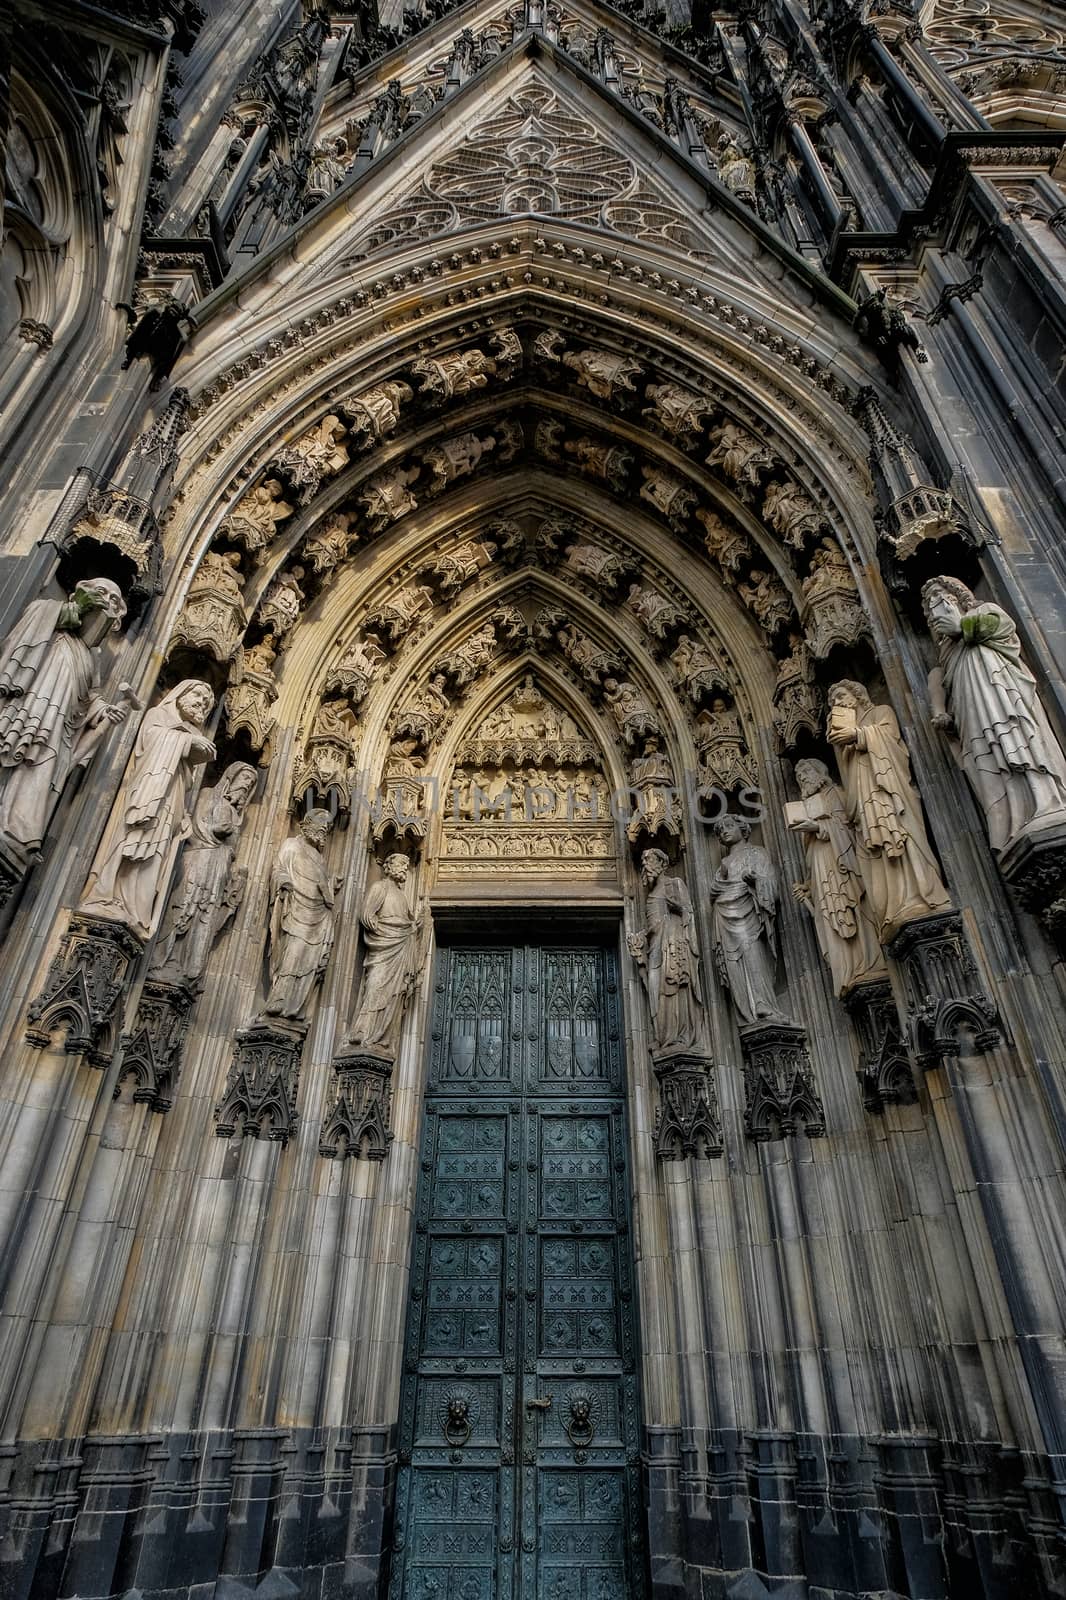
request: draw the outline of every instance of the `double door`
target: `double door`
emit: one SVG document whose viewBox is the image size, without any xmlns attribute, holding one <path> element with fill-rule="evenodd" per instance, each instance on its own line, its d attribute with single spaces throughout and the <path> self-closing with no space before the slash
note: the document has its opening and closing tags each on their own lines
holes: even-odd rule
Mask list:
<svg viewBox="0 0 1066 1600">
<path fill-rule="evenodd" d="M 401 1410 L 400 1470 L 390 1600 L 640 1600 L 644 1593 L 638 1401 L 622 1067 L 614 957 L 606 948 L 445 948 L 438 957 Z"/>
</svg>

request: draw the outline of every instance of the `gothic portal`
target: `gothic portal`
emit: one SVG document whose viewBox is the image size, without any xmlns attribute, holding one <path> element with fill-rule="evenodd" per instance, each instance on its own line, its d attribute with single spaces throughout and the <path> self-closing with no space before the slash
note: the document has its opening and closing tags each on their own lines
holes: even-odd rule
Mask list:
<svg viewBox="0 0 1066 1600">
<path fill-rule="evenodd" d="M 1062 959 L 1066 928 L 1066 474 L 1066 23 L 1053 0 L 415 0 L 7 0 L 0 7 L 4 195 L 0 303 L 0 1600 L 860 1600 L 1061 1600 L 1066 1593 L 1066 1038 Z"/>
</svg>

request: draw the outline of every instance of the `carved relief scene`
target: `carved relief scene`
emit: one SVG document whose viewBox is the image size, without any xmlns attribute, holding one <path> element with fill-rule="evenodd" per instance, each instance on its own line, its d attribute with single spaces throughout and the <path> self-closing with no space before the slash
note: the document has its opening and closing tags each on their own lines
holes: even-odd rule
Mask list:
<svg viewBox="0 0 1066 1600">
<path fill-rule="evenodd" d="M 1066 577 L 1062 568 L 1066 32 L 1047 0 L 616 3 L 579 0 L 425 0 L 412 7 L 295 0 L 9 0 L 0 110 L 4 173 L 0 287 L 0 1311 L 0 1568 L 13 1598 L 99 1600 L 800 1600 L 1063 1600 L 1066 1022 Z"/>
</svg>

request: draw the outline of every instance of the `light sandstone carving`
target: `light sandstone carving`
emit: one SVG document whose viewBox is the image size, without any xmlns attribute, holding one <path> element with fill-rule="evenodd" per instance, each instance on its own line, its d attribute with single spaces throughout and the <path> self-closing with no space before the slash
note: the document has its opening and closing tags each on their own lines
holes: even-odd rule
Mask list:
<svg viewBox="0 0 1066 1600">
<path fill-rule="evenodd" d="M 755 568 L 750 573 L 747 581 L 738 585 L 738 594 L 764 630 L 771 636 L 794 616 L 792 602 L 782 583 L 770 572 L 761 568 Z"/>
<path fill-rule="evenodd" d="M 908 754 L 894 713 L 888 705 L 874 705 L 863 685 L 844 679 L 830 688 L 827 736 L 835 751 L 847 804 L 848 819 L 855 831 L 859 848 L 859 865 L 880 939 L 889 940 L 905 923 L 950 908 L 950 901 L 927 838 L 919 797 L 912 781 Z"/>
<path fill-rule="evenodd" d="M 238 761 L 228 766 L 218 783 L 200 794 L 180 859 L 178 879 L 168 901 L 149 977 L 158 982 L 200 987 L 211 948 L 240 903 L 245 883 L 244 873 L 235 871 L 233 863 L 247 805 L 256 787 L 255 768 Z"/>
<path fill-rule="evenodd" d="M 215 700 L 210 686 L 197 679 L 186 679 L 165 695 L 159 704 L 145 713 L 134 749 L 131 769 L 114 809 L 80 908 L 83 914 L 123 923 L 142 938 L 149 938 L 154 929 L 177 851 L 187 829 L 190 799 L 196 768 L 214 757 L 215 746 L 201 731 Z"/>
<path fill-rule="evenodd" d="M 420 476 L 420 468 L 416 465 L 406 467 L 399 465 L 375 475 L 364 484 L 358 496 L 359 502 L 363 507 L 370 532 L 379 532 L 417 507 L 418 501 L 409 488 Z"/>
<path fill-rule="evenodd" d="M 738 425 L 728 422 L 711 433 L 712 449 L 706 459 L 708 465 L 720 469 L 723 475 L 738 487 L 757 488 L 762 473 L 771 470 L 774 464 L 774 456 L 763 443 Z"/>
<path fill-rule="evenodd" d="M 704 422 L 714 412 L 710 402 L 698 394 L 674 384 L 650 384 L 644 393 L 651 404 L 643 409 L 643 414 L 680 443 L 683 448 L 692 448 L 698 443 Z"/>
<path fill-rule="evenodd" d="M 352 517 L 347 513 L 334 511 L 326 515 L 304 542 L 300 553 L 302 561 L 309 566 L 314 574 L 321 576 L 331 573 L 347 558 L 351 546 L 358 537 L 351 532 Z"/>
<path fill-rule="evenodd" d="M 0 835 L 24 859 L 40 847 L 72 767 L 87 764 L 109 729 L 124 720 L 134 699 L 125 685 L 119 703 L 109 704 L 99 696 L 98 646 L 126 614 L 119 587 L 107 579 L 87 579 L 64 601 L 42 599 L 30 603 L 0 647 Z"/>
<path fill-rule="evenodd" d="M 645 890 L 645 925 L 627 938 L 628 947 L 637 962 L 648 996 L 655 1055 L 698 1051 L 704 1046 L 705 1020 L 700 979 L 698 936 L 690 894 L 684 880 L 668 873 L 669 859 L 662 850 L 645 850 L 641 859 L 641 877 Z"/>
<path fill-rule="evenodd" d="M 333 942 L 335 882 L 327 870 L 322 854 L 333 822 L 328 811 L 313 809 L 300 820 L 299 831 L 282 842 L 271 877 L 269 947 L 270 988 L 264 1009 L 266 1016 L 304 1021 L 311 991 L 326 970 Z"/>
<path fill-rule="evenodd" d="M 687 520 L 697 501 L 697 494 L 687 481 L 652 464 L 644 463 L 641 468 L 645 480 L 640 489 L 640 497 L 649 503 L 664 516 L 675 530 L 682 531 L 687 524 Z"/>
<path fill-rule="evenodd" d="M 275 467 L 290 481 L 304 503 L 313 498 L 324 481 L 335 476 L 348 463 L 347 428 L 339 416 L 330 413 L 300 438 L 283 449 L 276 458 Z"/>
<path fill-rule="evenodd" d="M 278 525 L 293 514 L 294 507 L 285 501 L 283 485 L 276 477 L 268 477 L 247 491 L 222 526 L 222 532 L 240 544 L 258 560 L 277 536 Z"/>
<path fill-rule="evenodd" d="M 831 972 L 835 994 L 845 996 L 858 984 L 887 980 L 888 975 L 861 875 L 855 835 L 848 820 L 844 794 L 821 760 L 807 759 L 796 762 L 795 775 L 802 799 L 785 805 L 787 826 L 803 838 L 808 878 L 794 886 L 795 897 L 808 908 L 813 918 L 820 948 Z"/>
<path fill-rule="evenodd" d="M 409 385 L 401 381 L 387 381 L 338 404 L 338 409 L 347 421 L 352 439 L 358 448 L 366 449 L 391 435 L 398 424 L 403 405 L 412 399 L 413 391 Z"/>
<path fill-rule="evenodd" d="M 486 388 L 490 378 L 496 374 L 497 367 L 495 359 L 476 349 L 446 355 L 438 358 L 425 358 L 413 363 L 410 370 L 420 381 L 419 398 L 430 397 L 439 402 Z"/>
<path fill-rule="evenodd" d="M 928 678 L 934 726 L 951 734 L 955 758 L 968 780 L 984 814 L 992 849 L 1001 854 L 1022 832 L 1066 827 L 1066 756 L 1052 730 L 1037 691 L 1035 678 L 1023 660 L 1016 624 L 1007 612 L 992 602 L 977 602 L 972 592 L 957 579 L 941 576 L 926 583 L 921 591 L 926 620 L 938 652 L 938 664 Z"/>
<path fill-rule="evenodd" d="M 755 788 L 759 779 L 755 759 L 748 750 L 738 713 L 719 695 L 713 699 L 709 710 L 702 711 L 697 719 L 696 740 L 699 764 L 700 794 L 707 799 L 715 789 L 730 794 L 743 787 Z"/>
<path fill-rule="evenodd" d="M 277 644 L 282 645 L 298 621 L 305 597 L 300 581 L 304 575 L 303 567 L 295 566 L 277 577 L 259 606 L 257 618 L 264 629 L 272 635 Z"/>
<path fill-rule="evenodd" d="M 702 508 L 695 510 L 696 518 L 704 527 L 704 545 L 708 554 L 719 566 L 726 581 L 733 584 L 745 562 L 751 559 L 753 553 L 750 539 L 728 524 L 715 512 Z"/>
<path fill-rule="evenodd" d="M 631 394 L 636 393 L 634 380 L 642 375 L 643 370 L 639 364 L 628 357 L 607 352 L 586 349 L 578 352 L 570 352 L 562 355 L 562 364 L 573 371 L 579 384 L 589 390 L 595 397 L 607 401 L 615 401 L 624 393 Z"/>
<path fill-rule="evenodd" d="M 819 536 L 825 529 L 825 519 L 809 496 L 794 482 L 788 479 L 785 483 L 771 482 L 765 492 L 762 508 L 764 520 L 780 534 L 786 544 L 797 550 L 802 550 L 808 541 Z"/>
<path fill-rule="evenodd" d="M 853 645 L 868 632 L 868 620 L 846 557 L 834 540 L 825 539 L 813 554 L 809 573 L 802 583 L 801 619 L 812 654 L 821 659 L 826 657 L 835 645 Z"/>
<path fill-rule="evenodd" d="M 366 955 L 354 1018 L 349 1035 L 350 1047 L 394 1060 L 404 1008 L 422 970 L 425 917 L 424 906 L 412 909 L 405 889 L 410 863 L 406 855 L 391 853 L 383 864 L 384 878 L 368 890 L 360 918 Z"/>
<path fill-rule="evenodd" d="M 228 662 L 237 650 L 247 625 L 247 614 L 243 601 L 239 553 L 207 550 L 190 584 L 186 601 L 175 623 L 170 646 L 181 645 L 207 653 L 220 662 Z"/>
<path fill-rule="evenodd" d="M 784 1020 L 775 996 L 777 888 L 777 875 L 767 850 L 750 842 L 751 824 L 743 817 L 727 815 L 719 819 L 714 828 L 724 850 L 712 884 L 712 927 L 717 970 L 741 1025 Z"/>
</svg>

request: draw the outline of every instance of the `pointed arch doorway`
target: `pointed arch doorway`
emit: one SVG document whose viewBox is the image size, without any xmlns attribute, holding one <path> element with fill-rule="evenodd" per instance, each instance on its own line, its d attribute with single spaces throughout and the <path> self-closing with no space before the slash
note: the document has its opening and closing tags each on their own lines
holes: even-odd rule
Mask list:
<svg viewBox="0 0 1066 1600">
<path fill-rule="evenodd" d="M 401 1462 L 390 1600 L 641 1600 L 646 1592 L 639 1456 L 639 1389 L 629 1197 L 624 1065 L 619 1011 L 616 921 L 545 913 L 439 924 L 400 1422 Z"/>
</svg>

